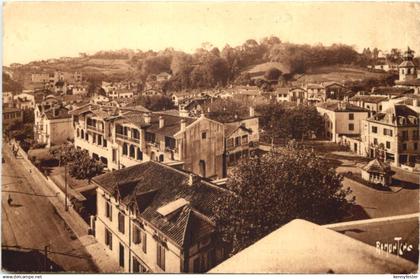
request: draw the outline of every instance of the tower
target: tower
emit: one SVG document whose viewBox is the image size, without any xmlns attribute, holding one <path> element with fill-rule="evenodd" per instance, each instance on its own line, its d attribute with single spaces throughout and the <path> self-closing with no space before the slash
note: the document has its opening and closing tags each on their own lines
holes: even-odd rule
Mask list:
<svg viewBox="0 0 420 279">
<path fill-rule="evenodd" d="M 416 66 L 413 61 L 414 55 L 414 51 L 412 50 L 408 47 L 406 51 L 404 52 L 403 59 L 404 60 L 399 66 L 399 81 L 404 81 L 413 80 L 417 78 L 417 71 Z"/>
</svg>

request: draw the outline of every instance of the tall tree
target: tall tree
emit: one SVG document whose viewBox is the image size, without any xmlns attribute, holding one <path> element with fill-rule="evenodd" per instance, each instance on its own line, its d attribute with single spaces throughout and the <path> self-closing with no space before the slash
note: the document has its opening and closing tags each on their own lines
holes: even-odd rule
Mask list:
<svg viewBox="0 0 420 279">
<path fill-rule="evenodd" d="M 342 220 L 351 205 L 354 201 L 354 197 L 350 199 L 351 189 L 343 189 L 342 182 L 342 177 L 326 164 L 325 160 L 317 156 L 314 152 L 289 146 L 276 152 L 253 158 L 240 162 L 232 176 L 227 183 L 227 188 L 232 194 L 221 196 L 215 203 L 215 218 L 218 230 L 224 241 L 231 242 L 233 249 L 230 253 L 234 254 L 252 244 L 256 241 L 290 221 L 297 218 L 304 219 L 321 224 Z"/>
</svg>

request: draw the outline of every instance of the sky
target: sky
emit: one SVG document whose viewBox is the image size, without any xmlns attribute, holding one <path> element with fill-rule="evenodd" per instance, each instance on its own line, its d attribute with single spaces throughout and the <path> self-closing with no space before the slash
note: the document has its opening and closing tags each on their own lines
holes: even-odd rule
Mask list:
<svg viewBox="0 0 420 279">
<path fill-rule="evenodd" d="M 101 50 L 135 49 L 148 50 L 162 50 L 168 47 L 191 52 L 200 47 L 204 41 L 220 48 L 227 44 L 236 46 L 251 38 L 259 40 L 264 37 L 274 35 L 285 41 L 294 43 L 321 44 L 343 43 L 355 46 L 359 51 L 366 47 L 376 47 L 385 51 L 395 48 L 405 49 L 409 46 L 420 54 L 420 3 L 386 2 L 258 2 L 98 2 L 10 2 L 3 5 L 3 65 L 14 63 L 27 63 L 31 61 L 68 56 L 77 56 L 81 52 L 92 54 Z"/>
</svg>

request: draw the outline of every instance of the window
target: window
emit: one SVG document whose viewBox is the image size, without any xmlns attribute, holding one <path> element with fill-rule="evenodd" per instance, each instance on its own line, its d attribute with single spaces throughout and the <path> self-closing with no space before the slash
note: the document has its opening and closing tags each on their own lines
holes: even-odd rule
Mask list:
<svg viewBox="0 0 420 279">
<path fill-rule="evenodd" d="M 403 151 L 407 150 L 407 144 L 405 143 L 403 144 L 402 145 L 402 150 L 405 150 Z"/>
<path fill-rule="evenodd" d="M 98 145 L 102 145 L 102 136 L 100 135 L 97 136 Z"/>
<path fill-rule="evenodd" d="M 136 226 L 134 226 L 133 229 L 133 243 L 136 244 L 140 244 L 141 242 L 141 234 L 140 229 Z"/>
<path fill-rule="evenodd" d="M 354 114 L 353 113 L 349 113 L 349 120 L 354 120 Z"/>
<path fill-rule="evenodd" d="M 129 148 L 130 153 L 130 157 L 133 158 L 135 158 L 135 146 L 134 145 L 130 145 L 130 150 Z"/>
<path fill-rule="evenodd" d="M 377 138 L 374 138 L 374 144 L 377 145 L 378 143 L 378 142 Z"/>
<path fill-rule="evenodd" d="M 81 130 L 81 138 L 84 139 L 84 130 Z"/>
<path fill-rule="evenodd" d="M 417 140 L 419 137 L 419 131 L 417 130 L 413 130 L 413 140 Z"/>
<path fill-rule="evenodd" d="M 89 141 L 89 135 L 87 132 L 85 135 L 85 140 L 88 141 Z"/>
<path fill-rule="evenodd" d="M 123 213 L 119 212 L 118 215 L 118 227 L 119 233 L 120 231 L 123 235 L 125 232 L 125 217 Z"/>
<path fill-rule="evenodd" d="M 143 160 L 143 154 L 141 150 L 139 149 L 141 148 L 137 148 L 137 160 Z"/>
<path fill-rule="evenodd" d="M 408 140 L 408 131 L 402 131 L 402 140 Z"/>
<path fill-rule="evenodd" d="M 417 150 L 418 148 L 418 143 L 414 143 L 413 146 L 414 144 L 414 150 Z"/>
<path fill-rule="evenodd" d="M 107 229 L 105 227 L 105 242 L 106 246 L 108 246 L 111 251 L 112 249 L 112 236 L 111 232 Z"/>
<path fill-rule="evenodd" d="M 235 146 L 240 146 L 241 142 L 241 137 L 236 137 L 235 140 Z"/>
<path fill-rule="evenodd" d="M 105 214 L 107 218 L 111 221 L 112 221 L 112 206 L 110 202 L 108 201 L 104 202 L 106 203 L 105 206 Z"/>
<path fill-rule="evenodd" d="M 348 126 L 348 128 L 350 131 L 354 131 L 354 124 L 352 123 L 351 122 Z"/>
<path fill-rule="evenodd" d="M 242 144 L 247 144 L 248 142 L 248 135 L 243 135 L 242 138 Z"/>
<path fill-rule="evenodd" d="M 116 148 L 115 150 L 114 148 L 112 151 L 112 161 L 115 162 L 116 162 L 117 152 Z"/>
<path fill-rule="evenodd" d="M 378 130 L 376 126 L 372 126 L 372 133 L 377 133 L 377 129 Z"/>
<path fill-rule="evenodd" d="M 202 132 L 202 139 L 206 139 L 206 136 L 207 138 L 206 132 Z"/>
<path fill-rule="evenodd" d="M 76 132 L 77 130 L 77 137 L 80 137 L 80 132 L 78 128 L 77 128 Z"/>
<path fill-rule="evenodd" d="M 157 243 L 157 265 L 163 270 L 165 270 L 165 248 L 159 243 Z"/>
<path fill-rule="evenodd" d="M 103 147 L 107 147 L 107 140 L 105 139 L 103 139 Z"/>
<path fill-rule="evenodd" d="M 141 233 L 142 238 L 141 236 L 142 246 L 142 250 L 146 255 L 147 251 L 147 236 L 145 232 L 143 230 Z"/>
<path fill-rule="evenodd" d="M 133 129 L 132 132 L 132 137 L 135 139 L 139 139 L 140 138 L 140 134 L 138 130 L 137 129 Z"/>
<path fill-rule="evenodd" d="M 384 128 L 383 130 L 383 134 L 388 136 L 392 136 L 393 134 L 393 133 L 392 129 L 388 129 Z"/>
<path fill-rule="evenodd" d="M 145 138 L 147 142 L 153 142 L 151 143 L 155 142 L 155 135 L 154 133 L 146 132 L 145 134 Z"/>
<path fill-rule="evenodd" d="M 165 155 L 161 154 L 159 156 L 159 162 L 163 162 L 164 160 L 164 156 Z"/>
<path fill-rule="evenodd" d="M 121 134 L 119 135 L 123 134 L 123 127 L 120 125 L 116 125 L 116 134 Z"/>
<path fill-rule="evenodd" d="M 173 150 L 174 148 L 175 150 L 176 143 L 175 139 L 170 137 L 166 137 L 165 135 L 165 147 Z"/>
<path fill-rule="evenodd" d="M 133 258 L 133 272 L 136 273 L 144 273 L 148 270 L 134 257 Z"/>
<path fill-rule="evenodd" d="M 123 152 L 122 150 L 123 155 L 128 155 L 128 146 L 125 142 L 123 145 Z"/>
<path fill-rule="evenodd" d="M 120 267 L 124 267 L 125 260 L 124 259 L 124 247 L 120 242 L 119 247 L 119 263 Z"/>
<path fill-rule="evenodd" d="M 233 138 L 229 138 L 227 141 L 226 146 L 227 144 L 227 148 L 233 147 L 234 145 L 234 139 Z"/>
<path fill-rule="evenodd" d="M 389 149 L 391 148 L 391 146 L 390 142 L 387 141 L 386 144 L 386 148 Z"/>
</svg>

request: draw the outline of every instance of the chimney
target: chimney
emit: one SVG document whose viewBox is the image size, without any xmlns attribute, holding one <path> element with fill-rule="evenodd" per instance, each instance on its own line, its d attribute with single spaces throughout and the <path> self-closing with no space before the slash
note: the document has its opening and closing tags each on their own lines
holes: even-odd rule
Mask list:
<svg viewBox="0 0 420 279">
<path fill-rule="evenodd" d="M 56 117 L 57 115 L 56 107 L 54 105 L 53 107 L 53 111 L 52 109 L 53 113 L 53 117 Z"/>
<path fill-rule="evenodd" d="M 181 119 L 181 131 L 185 130 L 186 128 L 186 120 L 185 119 Z"/>
<path fill-rule="evenodd" d="M 413 100 L 413 105 L 414 107 L 418 107 L 419 106 L 418 101 L 417 97 L 416 99 L 415 97 Z"/>
<path fill-rule="evenodd" d="M 151 120 L 151 117 L 149 113 L 144 113 L 144 121 L 146 124 L 150 124 Z"/>
<path fill-rule="evenodd" d="M 159 128 L 163 128 L 164 126 L 164 119 L 162 115 L 160 116 L 159 117 Z"/>
<path fill-rule="evenodd" d="M 249 109 L 249 115 L 250 117 L 254 117 L 255 115 L 255 111 L 254 107 L 250 106 Z"/>
<path fill-rule="evenodd" d="M 200 181 L 200 177 L 199 176 L 192 173 L 190 173 L 188 179 L 188 186 L 192 186 L 196 183 Z"/>
</svg>

